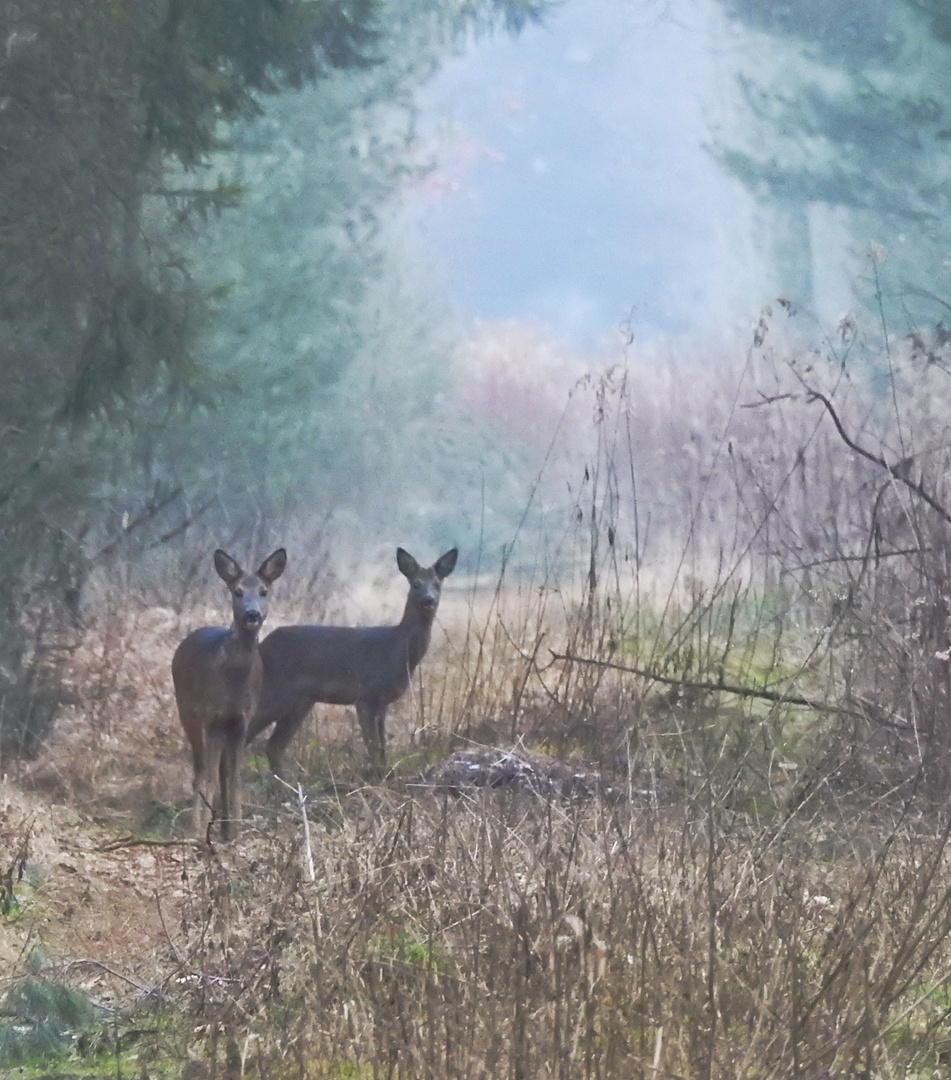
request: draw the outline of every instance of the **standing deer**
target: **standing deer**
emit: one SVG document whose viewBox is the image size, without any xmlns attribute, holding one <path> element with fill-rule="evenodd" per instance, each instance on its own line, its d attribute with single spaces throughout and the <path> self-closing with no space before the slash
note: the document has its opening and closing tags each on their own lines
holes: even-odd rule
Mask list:
<svg viewBox="0 0 951 1080">
<path fill-rule="evenodd" d="M 223 839 L 229 840 L 241 813 L 240 782 L 240 757 L 249 723 L 257 706 L 262 680 L 262 666 L 257 639 L 267 611 L 267 597 L 270 585 L 284 572 L 287 552 L 281 547 L 269 555 L 254 574 L 246 574 L 234 559 L 220 549 L 214 552 L 214 567 L 231 592 L 233 619 L 231 627 L 205 627 L 194 631 L 179 644 L 172 661 L 172 676 L 180 720 L 192 749 L 194 769 L 194 827 L 199 838 L 206 838 L 216 785 L 220 794 L 214 811 L 221 815 Z"/>
<path fill-rule="evenodd" d="M 248 742 L 271 724 L 275 724 L 266 747 L 270 768 L 280 776 L 282 754 L 315 702 L 355 706 L 372 771 L 382 773 L 385 768 L 385 719 L 387 707 L 401 697 L 409 686 L 411 676 L 427 651 L 443 582 L 456 566 L 458 552 L 455 547 L 441 556 L 431 568 L 423 568 L 402 547 L 397 549 L 398 570 L 409 580 L 409 591 L 402 619 L 398 625 L 365 627 L 291 626 L 276 629 L 262 641 L 260 648 L 264 669 L 264 680 L 258 710 L 248 729 Z"/>
</svg>

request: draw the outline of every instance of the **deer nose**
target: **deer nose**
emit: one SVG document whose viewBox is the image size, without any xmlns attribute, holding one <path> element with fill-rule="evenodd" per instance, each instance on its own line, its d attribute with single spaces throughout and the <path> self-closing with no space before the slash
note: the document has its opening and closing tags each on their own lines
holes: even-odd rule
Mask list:
<svg viewBox="0 0 951 1080">
<path fill-rule="evenodd" d="M 251 609 L 245 612 L 245 620 L 249 623 L 258 623 L 262 621 L 262 615 L 260 611 Z"/>
</svg>

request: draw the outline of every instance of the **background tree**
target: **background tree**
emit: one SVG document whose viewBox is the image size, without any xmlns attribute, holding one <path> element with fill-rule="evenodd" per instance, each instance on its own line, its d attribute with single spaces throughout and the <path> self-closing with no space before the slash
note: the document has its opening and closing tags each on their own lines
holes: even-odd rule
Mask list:
<svg viewBox="0 0 951 1080">
<path fill-rule="evenodd" d="M 741 128 L 722 135 L 715 149 L 720 158 L 763 202 L 780 264 L 780 288 L 796 300 L 815 306 L 813 268 L 847 263 L 839 275 L 855 276 L 873 255 L 873 272 L 857 285 L 859 299 L 878 313 L 877 289 L 884 285 L 891 328 L 902 330 L 946 316 L 951 287 L 951 268 L 948 264 L 948 182 L 951 177 L 951 83 L 947 82 L 951 40 L 946 6 L 930 0 L 857 0 L 796 0 L 781 5 L 760 0 L 720 0 L 742 35 L 745 45 L 739 83 L 742 105 Z"/>
</svg>

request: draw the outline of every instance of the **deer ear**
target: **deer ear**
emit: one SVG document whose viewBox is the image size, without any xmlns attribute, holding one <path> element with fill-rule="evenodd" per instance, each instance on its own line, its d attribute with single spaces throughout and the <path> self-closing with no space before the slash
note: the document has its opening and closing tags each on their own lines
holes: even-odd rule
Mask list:
<svg viewBox="0 0 951 1080">
<path fill-rule="evenodd" d="M 214 563 L 216 571 L 221 579 L 230 587 L 243 576 L 243 572 L 240 566 L 234 559 L 221 549 L 217 549 L 214 554 Z"/>
<path fill-rule="evenodd" d="M 454 569 L 457 561 L 458 553 L 458 548 L 452 548 L 441 556 L 434 565 L 434 569 L 440 580 L 448 576 Z"/>
<path fill-rule="evenodd" d="M 287 557 L 286 551 L 283 547 L 275 550 L 261 565 L 257 571 L 257 576 L 264 580 L 269 584 L 282 575 L 286 567 Z"/>
<path fill-rule="evenodd" d="M 396 554 L 398 567 L 401 573 L 410 580 L 419 573 L 420 567 L 417 561 L 407 552 L 403 548 L 398 548 Z"/>
</svg>

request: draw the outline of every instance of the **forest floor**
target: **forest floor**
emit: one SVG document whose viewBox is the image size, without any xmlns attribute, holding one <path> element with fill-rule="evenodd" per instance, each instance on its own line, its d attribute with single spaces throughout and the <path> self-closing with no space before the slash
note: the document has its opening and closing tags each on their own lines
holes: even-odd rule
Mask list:
<svg viewBox="0 0 951 1080">
<path fill-rule="evenodd" d="M 0 919 L 0 971 L 20 975 L 31 969 L 33 950 L 39 949 L 45 967 L 107 1008 L 126 1009 L 157 994 L 174 963 L 183 908 L 208 854 L 190 833 L 192 778 L 191 756 L 178 719 L 169 670 L 176 643 L 195 625 L 220 621 L 214 608 L 179 615 L 167 608 L 151 608 L 95 626 L 71 655 L 66 680 L 67 700 L 35 759 L 15 761 L 0 779 L 0 881 L 7 880 L 16 903 L 6 919 Z M 317 771 L 338 770 L 330 785 L 342 795 L 367 790 L 363 747 L 352 709 L 317 705 L 289 752 L 294 779 L 307 779 L 300 769 L 317 762 Z M 300 810 L 292 792 L 279 790 L 267 772 L 261 740 L 244 764 L 244 830 L 249 851 L 267 835 L 281 806 L 293 817 Z M 410 749 L 419 704 L 410 693 L 390 709 L 386 728 L 404 754 L 387 783 L 391 791 L 417 790 L 428 761 Z M 505 767 L 544 771 L 543 786 L 572 783 L 577 769 L 523 751 Z M 438 782 L 456 783 L 462 770 L 493 768 L 500 752 L 490 758 L 445 756 L 429 770 Z M 423 665 L 436 671 L 447 664 L 454 645 L 443 632 Z M 380 601 L 370 588 L 357 595 L 356 602 L 369 612 Z M 443 615 L 458 632 L 462 609 L 461 598 L 456 611 L 444 604 Z M 227 845 L 216 845 L 215 858 L 227 866 L 231 855 Z"/>
</svg>

